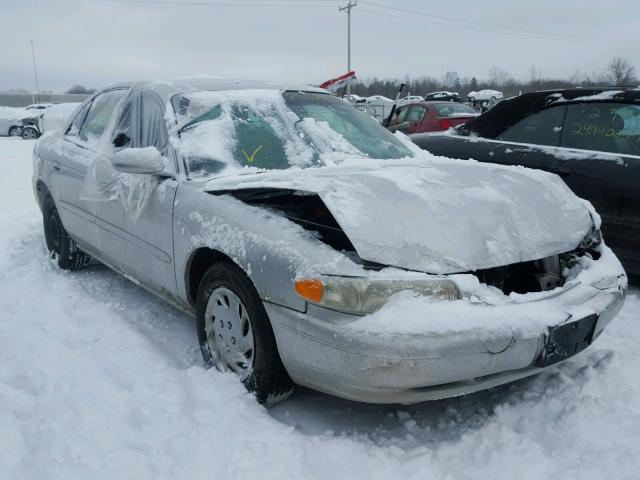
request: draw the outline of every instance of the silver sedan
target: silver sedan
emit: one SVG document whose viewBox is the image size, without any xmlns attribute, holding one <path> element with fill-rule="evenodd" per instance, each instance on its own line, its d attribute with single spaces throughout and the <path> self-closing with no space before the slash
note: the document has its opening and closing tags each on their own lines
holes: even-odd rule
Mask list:
<svg viewBox="0 0 640 480">
<path fill-rule="evenodd" d="M 600 237 L 598 214 L 569 190 L 557 176 L 526 169 L 431 157 L 341 100 L 317 88 L 246 82 L 197 80 L 114 85 L 90 97 L 62 129 L 39 140 L 34 151 L 34 191 L 42 211 L 46 244 L 62 269 L 79 269 L 96 259 L 196 318 L 197 336 L 206 365 L 233 371 L 260 402 L 270 403 L 286 397 L 297 383 L 344 398 L 368 402 L 409 403 L 464 394 L 534 374 L 583 350 L 597 338 L 623 305 L 627 282 L 622 266 Z"/>
</svg>

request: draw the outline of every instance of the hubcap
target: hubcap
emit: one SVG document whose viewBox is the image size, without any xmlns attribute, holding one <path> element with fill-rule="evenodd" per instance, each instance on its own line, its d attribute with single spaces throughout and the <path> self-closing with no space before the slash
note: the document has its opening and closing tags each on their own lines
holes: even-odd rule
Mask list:
<svg viewBox="0 0 640 480">
<path fill-rule="evenodd" d="M 211 353 L 213 362 L 218 369 L 224 371 L 231 369 L 243 380 L 249 377 L 253 370 L 255 355 L 255 348 L 252 324 L 246 308 L 238 296 L 228 288 L 218 287 L 210 294 L 205 314 L 205 331 L 208 347 Z"/>
</svg>

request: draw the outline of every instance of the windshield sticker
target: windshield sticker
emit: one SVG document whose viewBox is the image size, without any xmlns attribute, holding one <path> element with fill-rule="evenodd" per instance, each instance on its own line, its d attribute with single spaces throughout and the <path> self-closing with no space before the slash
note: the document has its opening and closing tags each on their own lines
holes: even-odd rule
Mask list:
<svg viewBox="0 0 640 480">
<path fill-rule="evenodd" d="M 248 164 L 249 163 L 254 163 L 255 155 L 262 149 L 263 145 L 261 144 L 255 149 L 251 155 L 247 154 L 247 152 L 243 149 L 242 148 L 242 152 Z"/>
</svg>

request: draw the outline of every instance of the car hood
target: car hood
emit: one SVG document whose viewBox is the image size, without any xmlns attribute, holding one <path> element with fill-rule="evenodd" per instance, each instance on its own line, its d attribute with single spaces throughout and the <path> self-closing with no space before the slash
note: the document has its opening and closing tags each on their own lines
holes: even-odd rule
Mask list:
<svg viewBox="0 0 640 480">
<path fill-rule="evenodd" d="M 539 259 L 573 250 L 589 231 L 593 223 L 585 204 L 555 175 L 519 167 L 509 167 L 471 162 L 437 161 L 423 162 L 374 161 L 330 167 L 283 170 L 215 178 L 203 185 L 206 192 L 220 192 L 259 188 L 295 190 L 316 193 L 328 208 L 362 259 L 386 265 L 438 274 L 465 272 Z"/>
</svg>

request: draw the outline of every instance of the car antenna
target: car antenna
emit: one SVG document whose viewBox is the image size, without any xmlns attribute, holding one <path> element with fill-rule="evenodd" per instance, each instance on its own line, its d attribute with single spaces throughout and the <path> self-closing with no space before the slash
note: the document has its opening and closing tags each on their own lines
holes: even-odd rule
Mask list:
<svg viewBox="0 0 640 480">
<path fill-rule="evenodd" d="M 37 103 L 40 104 L 40 97 L 38 79 L 36 64 L 35 52 L 33 40 L 30 40 L 31 44 L 32 56 L 34 72 L 35 82 L 36 87 Z"/>
</svg>

